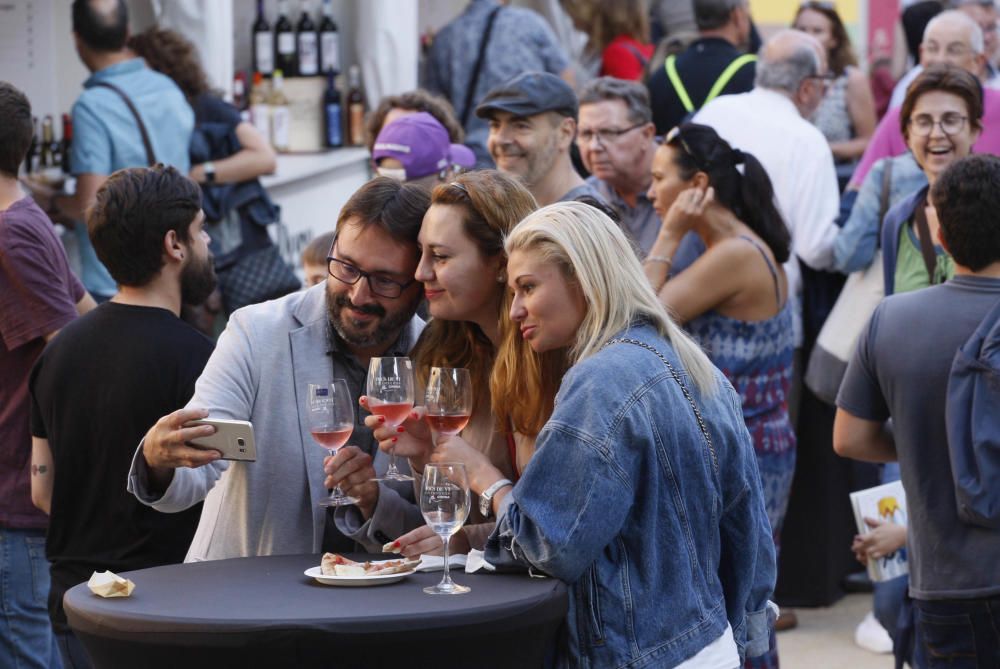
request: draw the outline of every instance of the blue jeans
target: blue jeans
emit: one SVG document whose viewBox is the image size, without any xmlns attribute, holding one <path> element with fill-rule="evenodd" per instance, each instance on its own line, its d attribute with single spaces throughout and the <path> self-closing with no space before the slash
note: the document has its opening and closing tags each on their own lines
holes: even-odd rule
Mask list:
<svg viewBox="0 0 1000 669">
<path fill-rule="evenodd" d="M 1000 597 L 979 599 L 959 600 L 913 600 L 916 625 L 918 629 L 917 643 L 921 645 L 917 666 L 921 669 L 936 669 L 946 667 L 950 669 L 995 669 L 1000 666 Z"/>
<path fill-rule="evenodd" d="M 28 530 L 0 528 L 0 667 L 15 669 L 62 669 L 62 664 L 50 622 L 47 607 L 50 580 L 48 563 L 45 557 L 45 530 Z"/>
</svg>

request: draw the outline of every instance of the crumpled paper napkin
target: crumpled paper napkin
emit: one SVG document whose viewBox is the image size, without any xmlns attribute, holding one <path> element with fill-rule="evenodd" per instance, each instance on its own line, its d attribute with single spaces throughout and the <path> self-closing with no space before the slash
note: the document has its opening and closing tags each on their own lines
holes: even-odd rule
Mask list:
<svg viewBox="0 0 1000 669">
<path fill-rule="evenodd" d="M 107 598 L 114 597 L 126 597 L 130 596 L 136 586 L 132 581 L 121 577 L 109 571 L 104 572 L 94 572 L 88 582 L 88 586 L 93 593 L 99 596 Z"/>
</svg>

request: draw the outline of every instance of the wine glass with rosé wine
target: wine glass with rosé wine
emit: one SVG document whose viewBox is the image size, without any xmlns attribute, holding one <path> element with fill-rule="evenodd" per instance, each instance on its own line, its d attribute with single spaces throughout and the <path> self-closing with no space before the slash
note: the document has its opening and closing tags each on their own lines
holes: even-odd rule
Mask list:
<svg viewBox="0 0 1000 669">
<path fill-rule="evenodd" d="M 469 422 L 473 403 L 473 396 L 470 372 L 466 369 L 460 368 L 431 367 L 425 394 L 426 421 L 433 432 L 439 435 L 454 435 L 460 433 Z"/>
<path fill-rule="evenodd" d="M 330 383 L 316 384 L 308 384 L 307 402 L 309 428 L 312 438 L 332 456 L 348 441 L 354 429 L 354 415 L 352 398 L 345 379 L 336 379 Z M 357 504 L 358 499 L 344 494 L 338 485 L 332 491 L 329 497 L 322 499 L 318 504 L 325 507 Z"/>
<path fill-rule="evenodd" d="M 375 357 L 370 360 L 366 392 L 369 411 L 373 414 L 383 416 L 386 427 L 395 428 L 402 424 L 412 410 L 414 402 L 414 378 L 411 360 L 406 357 Z M 394 446 L 390 452 L 390 462 L 385 475 L 378 480 L 412 481 L 414 477 L 401 473 L 397 468 Z"/>
</svg>

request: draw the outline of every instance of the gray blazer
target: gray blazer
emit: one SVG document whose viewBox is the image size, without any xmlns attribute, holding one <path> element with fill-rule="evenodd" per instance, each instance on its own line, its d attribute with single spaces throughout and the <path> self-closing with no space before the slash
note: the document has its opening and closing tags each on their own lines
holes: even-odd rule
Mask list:
<svg viewBox="0 0 1000 669">
<path fill-rule="evenodd" d="M 233 314 L 200 378 L 188 407 L 208 408 L 212 417 L 252 421 L 254 427 L 257 456 L 256 462 L 217 461 L 195 469 L 179 468 L 166 492 L 160 498 L 150 493 L 141 443 L 137 450 L 129 473 L 128 488 L 140 501 L 164 512 L 177 512 L 205 500 L 201 519 L 185 561 L 197 561 L 247 556 L 320 552 L 327 512 L 316 503 L 325 493 L 323 467 L 324 451 L 312 441 L 301 396 L 304 386 L 319 374 L 329 377 L 330 359 L 327 355 L 327 318 L 324 282 L 312 288 L 272 301 L 239 309 Z M 418 509 L 391 488 L 380 483 L 380 500 L 374 516 L 364 527 L 377 526 L 396 537 L 422 522 Z M 409 341 L 415 341 L 424 324 L 416 315 L 408 325 Z M 375 462 L 376 471 L 385 471 L 387 456 L 378 451 Z M 355 536 L 369 546 L 374 542 Z"/>
</svg>

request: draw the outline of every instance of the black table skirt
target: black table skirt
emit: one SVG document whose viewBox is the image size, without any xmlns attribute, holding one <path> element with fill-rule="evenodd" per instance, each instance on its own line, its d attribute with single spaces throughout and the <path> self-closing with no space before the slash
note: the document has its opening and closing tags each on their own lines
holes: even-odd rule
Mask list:
<svg viewBox="0 0 1000 669">
<path fill-rule="evenodd" d="M 527 575 L 453 574 L 456 581 L 472 588 L 472 593 L 458 596 L 431 596 L 421 590 L 441 579 L 441 572 L 412 574 L 396 584 L 360 588 L 324 586 L 303 575 L 303 570 L 319 564 L 319 555 L 299 555 L 236 559 L 160 567 L 126 573 L 137 585 L 131 598 L 104 599 L 93 595 L 84 583 L 67 591 L 64 601 L 69 624 L 88 650 L 97 667 L 310 667 L 541 667 L 567 612 L 566 587 L 556 579 L 531 579 Z"/>
</svg>

